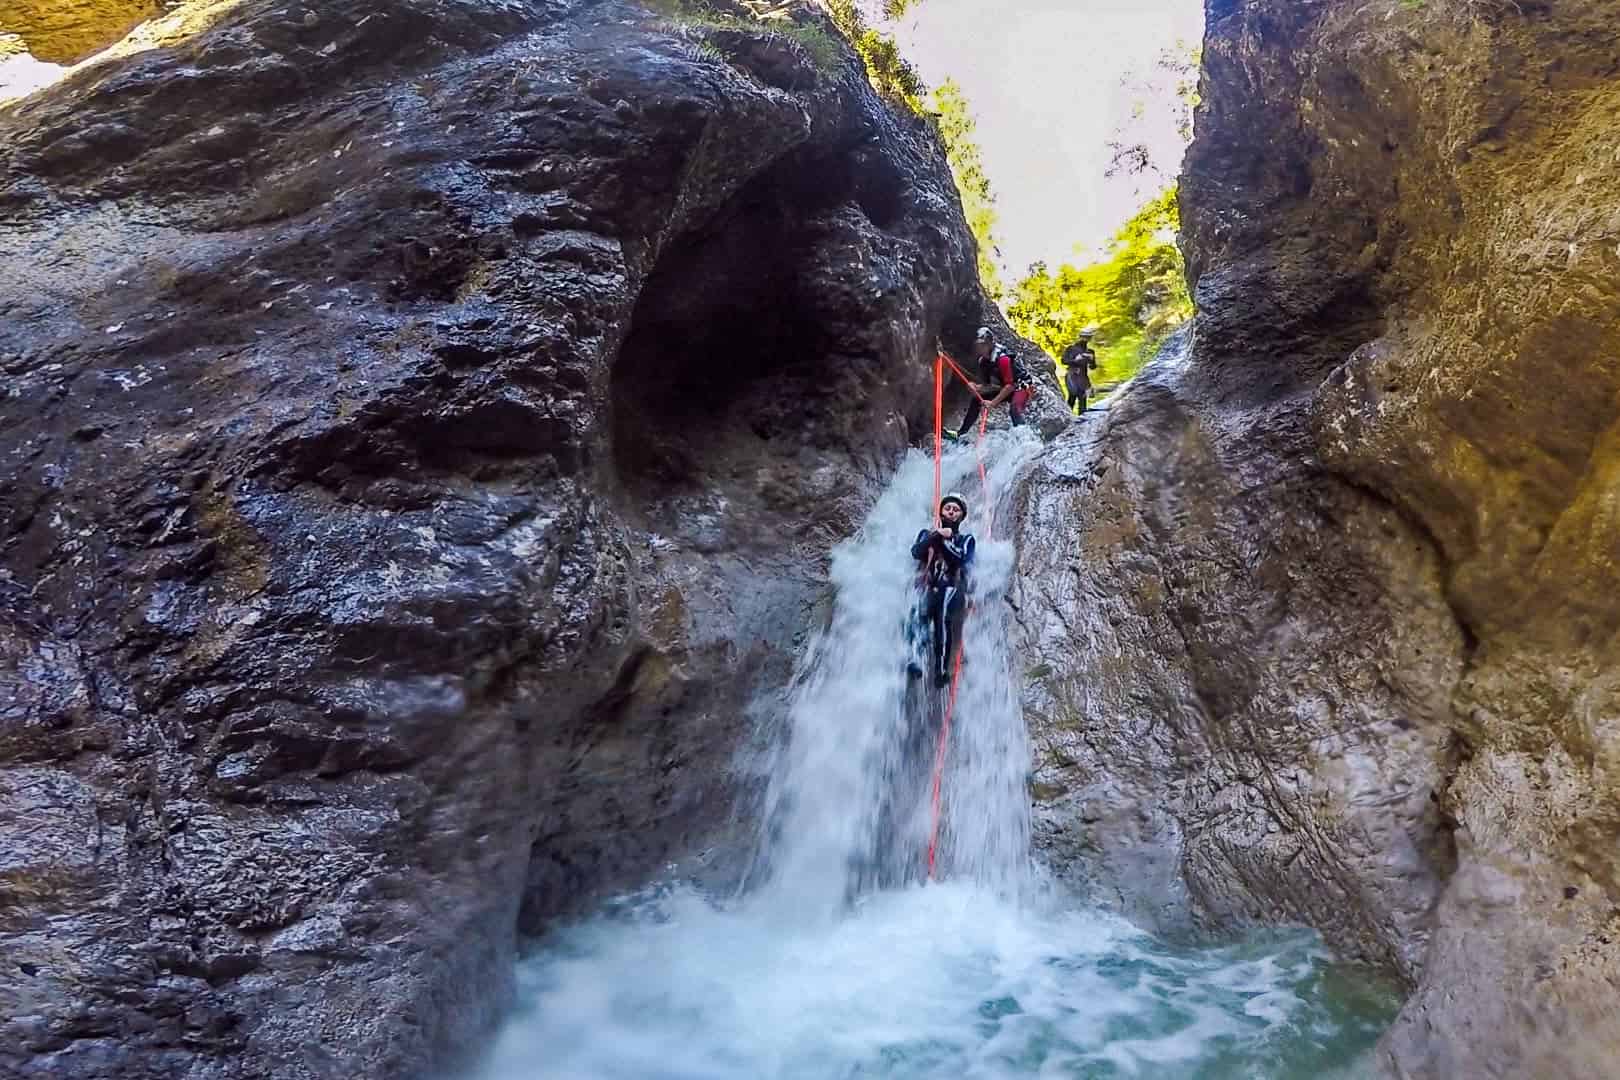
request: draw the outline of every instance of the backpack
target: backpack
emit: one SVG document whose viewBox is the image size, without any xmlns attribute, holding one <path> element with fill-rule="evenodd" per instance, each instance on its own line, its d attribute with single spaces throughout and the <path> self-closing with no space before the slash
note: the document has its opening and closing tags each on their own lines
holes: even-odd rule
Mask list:
<svg viewBox="0 0 1620 1080">
<path fill-rule="evenodd" d="M 993 349 L 990 361 L 981 363 L 984 374 L 992 376 L 988 381 L 994 383 L 1000 383 L 999 366 L 999 359 L 1004 356 L 1009 358 L 1014 388 L 1034 386 L 1033 378 L 1021 358 L 1010 350 L 997 346 Z"/>
</svg>

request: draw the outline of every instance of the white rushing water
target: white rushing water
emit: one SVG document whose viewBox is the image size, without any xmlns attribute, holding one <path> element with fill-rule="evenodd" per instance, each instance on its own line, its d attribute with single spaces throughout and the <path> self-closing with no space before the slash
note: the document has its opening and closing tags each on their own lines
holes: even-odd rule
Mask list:
<svg viewBox="0 0 1620 1080">
<path fill-rule="evenodd" d="M 901 885 L 924 877 L 933 822 L 933 778 L 948 693 L 907 674 L 906 663 L 916 649 L 907 641 L 917 597 L 917 566 L 909 552 L 918 530 L 932 524 L 935 479 L 932 458 L 915 451 L 907 457 L 857 535 L 833 551 L 829 578 L 837 593 L 832 620 L 808 648 L 771 778 L 764 817 L 766 827 L 751 883 L 758 887 L 760 904 L 799 921 L 837 918 L 850 898 L 873 887 Z M 1018 892 L 1029 872 L 1029 804 L 1025 782 L 1030 758 L 1004 626 L 1006 587 L 1016 559 L 1012 543 L 997 538 L 985 494 L 1005 493 L 1040 444 L 1030 432 L 994 433 L 984 447 L 985 476 L 971 447 L 955 447 L 942 461 L 941 491 L 963 493 L 971 509 L 963 527 L 978 538 L 960 670 L 941 784 L 938 876 L 970 879 L 1002 891 Z"/>
<path fill-rule="evenodd" d="M 739 1080 L 877 1077 L 1028 1077 L 1287 1078 L 1335 1075 L 1370 1045 L 1388 1018 L 1388 1001 L 1343 979 L 1309 934 L 1278 935 L 1220 949 L 1173 949 L 1111 916 L 1081 908 L 1042 889 L 1029 854 L 1028 748 L 1016 690 L 1020 673 L 1007 645 L 1005 591 L 1015 555 L 991 522 L 972 447 L 958 447 L 945 456 L 945 488 L 967 494 L 979 543 L 961 673 L 942 772 L 937 880 L 926 881 L 926 854 L 934 820 L 932 784 L 946 694 L 907 676 L 908 624 L 916 589 L 910 543 L 932 516 L 934 480 L 930 457 L 910 454 L 858 535 L 833 552 L 834 613 L 803 657 L 774 751 L 757 856 L 741 896 L 714 899 L 674 885 L 623 898 L 592 920 L 557 933 L 520 968 L 520 1005 L 477 1075 L 482 1080 Z M 1003 494 L 1039 446 L 1032 434 L 994 433 L 985 446 L 988 491 Z"/>
</svg>

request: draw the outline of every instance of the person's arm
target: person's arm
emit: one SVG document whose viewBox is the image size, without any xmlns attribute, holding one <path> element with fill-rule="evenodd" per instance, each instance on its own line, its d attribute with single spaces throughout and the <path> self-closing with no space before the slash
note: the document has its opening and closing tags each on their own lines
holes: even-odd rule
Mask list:
<svg viewBox="0 0 1620 1080">
<path fill-rule="evenodd" d="M 949 538 L 941 540 L 940 547 L 941 555 L 952 569 L 964 566 L 971 560 L 975 549 L 975 542 L 971 534 L 958 533 Z"/>
<path fill-rule="evenodd" d="M 926 558 L 927 552 L 934 538 L 934 531 L 926 528 L 920 531 L 911 549 L 911 554 L 914 560 L 920 561 Z"/>
</svg>

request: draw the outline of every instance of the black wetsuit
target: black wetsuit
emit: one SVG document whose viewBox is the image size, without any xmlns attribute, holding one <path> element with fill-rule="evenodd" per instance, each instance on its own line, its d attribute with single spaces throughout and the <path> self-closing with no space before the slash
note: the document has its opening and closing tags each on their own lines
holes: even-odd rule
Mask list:
<svg viewBox="0 0 1620 1080">
<path fill-rule="evenodd" d="M 1089 346 L 1080 341 L 1066 349 L 1063 358 L 1065 369 L 1065 386 L 1066 396 L 1069 406 L 1073 408 L 1078 404 L 1080 410 L 1084 411 L 1090 387 L 1089 369 L 1097 368 L 1096 356 Z"/>
<path fill-rule="evenodd" d="M 912 557 L 923 564 L 924 616 L 929 626 L 930 664 L 934 678 L 939 685 L 947 684 L 951 675 L 951 664 L 965 612 L 965 597 L 967 570 L 974 557 L 976 542 L 972 534 L 956 530 L 949 540 L 932 529 L 922 529 L 911 549 Z"/>
</svg>

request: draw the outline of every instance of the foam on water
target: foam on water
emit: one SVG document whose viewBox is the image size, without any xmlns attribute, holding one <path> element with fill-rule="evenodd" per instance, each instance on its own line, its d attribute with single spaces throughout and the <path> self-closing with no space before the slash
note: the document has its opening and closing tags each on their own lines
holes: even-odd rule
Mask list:
<svg viewBox="0 0 1620 1080">
<path fill-rule="evenodd" d="M 932 522 L 935 478 L 931 456 L 910 452 L 857 535 L 833 551 L 830 574 L 836 597 L 832 619 L 807 649 L 773 767 L 751 885 L 767 895 L 766 905 L 799 919 L 836 918 L 851 897 L 876 884 L 905 883 L 922 873 L 932 824 L 931 783 L 944 695 L 907 678 L 908 626 L 913 622 L 917 571 L 909 550 L 918 530 Z M 1004 627 L 1006 587 L 1015 563 L 1014 545 L 998 536 L 986 494 L 1004 493 L 1041 444 L 1028 432 L 992 433 L 983 449 L 984 478 L 974 449 L 954 446 L 943 459 L 941 489 L 963 491 L 972 507 L 965 525 L 978 539 L 959 681 L 942 792 L 941 871 L 1014 890 L 1020 888 L 1029 868 L 1029 802 L 1025 788 L 1029 754 Z"/>
<path fill-rule="evenodd" d="M 496 1046 L 485 1080 L 741 1080 L 852 1077 L 977 1077 L 1315 1078 L 1329 1074 L 1369 1046 L 1389 1017 L 1383 1000 L 1330 984 L 1335 975 L 1312 935 L 1297 933 L 1225 949 L 1171 950 L 1116 918 L 1090 911 L 1045 909 L 971 882 L 955 881 L 868 894 L 841 920 L 789 927 L 757 903 L 722 908 L 680 889 L 649 894 L 566 934 L 523 968 L 521 1009 Z"/>
<path fill-rule="evenodd" d="M 968 494 L 979 547 L 943 783 L 939 880 L 924 883 L 934 762 L 944 698 L 907 677 L 908 627 L 917 591 L 910 542 L 932 516 L 933 461 L 910 454 L 858 535 L 833 552 L 834 612 L 799 664 L 788 713 L 768 736 L 770 781 L 753 865 L 741 894 L 722 900 L 667 886 L 623 899 L 589 922 L 558 932 L 520 969 L 521 1003 L 478 1075 L 483 1080 L 786 1080 L 853 1077 L 1041 1077 L 1284 1078 L 1329 1076 L 1371 1045 L 1390 1014 L 1390 1000 L 1341 977 L 1310 934 L 1278 935 L 1223 949 L 1172 949 L 1111 916 L 1061 903 L 1042 890 L 1029 856 L 1028 750 L 1006 627 L 1005 589 L 1016 560 L 1012 545 L 998 538 L 983 492 L 1006 493 L 1039 444 L 1028 432 L 994 434 L 985 444 L 986 482 L 980 482 L 974 450 L 956 447 L 944 460 L 944 487 Z"/>
</svg>

